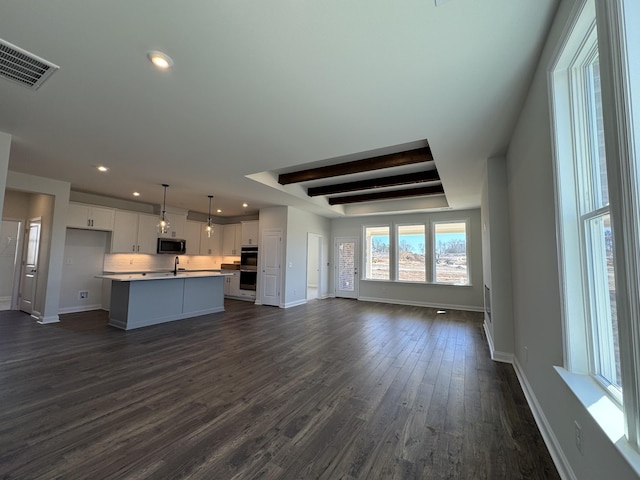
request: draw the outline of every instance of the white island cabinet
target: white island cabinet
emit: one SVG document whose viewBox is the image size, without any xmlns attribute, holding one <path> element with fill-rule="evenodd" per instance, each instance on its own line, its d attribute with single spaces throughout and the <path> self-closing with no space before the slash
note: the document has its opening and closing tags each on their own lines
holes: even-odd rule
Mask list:
<svg viewBox="0 0 640 480">
<path fill-rule="evenodd" d="M 176 275 L 168 273 L 100 275 L 99 278 L 112 280 L 109 319 L 109 325 L 122 329 L 127 330 L 224 311 L 224 284 L 225 274 L 214 272 L 180 272 Z"/>
</svg>

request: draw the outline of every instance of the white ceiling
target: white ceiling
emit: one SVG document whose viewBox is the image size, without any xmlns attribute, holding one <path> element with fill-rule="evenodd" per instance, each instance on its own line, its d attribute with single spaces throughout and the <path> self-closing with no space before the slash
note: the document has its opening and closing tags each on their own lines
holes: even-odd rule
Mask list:
<svg viewBox="0 0 640 480">
<path fill-rule="evenodd" d="M 274 205 L 294 205 L 329 217 L 346 213 L 328 206 L 324 199 L 314 199 L 248 179 L 246 175 L 267 175 L 339 161 L 346 161 L 400 150 L 428 140 L 451 208 L 479 207 L 485 159 L 505 152 L 558 0 L 405 0 L 400 2 L 385 0 L 244 0 L 112 0 L 103 2 L 80 0 L 0 0 L 0 37 L 62 67 L 36 92 L 0 78 L 0 130 L 13 135 L 9 169 L 71 182 L 72 189 L 129 199 L 134 189 L 142 193 L 139 201 L 158 204 L 162 201 L 162 183 L 168 183 L 167 204 L 206 213 L 209 193 L 224 215 L 241 215 L 244 200 L 251 210 Z M 425 209 L 430 204 L 414 200 L 376 203 L 347 212 L 354 214 Z M 176 62 L 170 71 L 157 71 L 146 58 L 148 50 L 162 50 Z M 108 174 L 99 174 L 94 168 L 101 163 L 110 167 Z"/>
</svg>

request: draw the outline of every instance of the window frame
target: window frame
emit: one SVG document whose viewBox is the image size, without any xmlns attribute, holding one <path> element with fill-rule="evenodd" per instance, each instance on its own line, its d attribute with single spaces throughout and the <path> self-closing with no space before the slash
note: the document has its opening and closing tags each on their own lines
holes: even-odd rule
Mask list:
<svg viewBox="0 0 640 480">
<path fill-rule="evenodd" d="M 395 256 L 393 252 L 394 248 L 393 234 L 392 236 L 393 229 L 391 224 L 380 223 L 380 224 L 363 225 L 362 232 L 363 243 L 362 256 L 362 262 L 361 275 L 360 279 L 365 281 L 384 282 L 393 281 L 393 265 Z M 375 278 L 368 278 L 368 267 L 369 263 L 367 257 L 370 246 L 367 237 L 367 230 L 376 228 L 388 228 L 389 246 L 389 276 L 387 279 Z"/>
<path fill-rule="evenodd" d="M 640 295 L 636 287 L 640 282 L 640 227 L 636 224 L 640 214 L 640 159 L 635 148 L 640 142 L 633 130 L 631 83 L 628 74 L 631 65 L 626 43 L 632 22 L 625 18 L 624 9 L 630 6 L 629 0 L 614 0 L 607 2 L 581 0 L 575 5 L 571 19 L 550 65 L 548 75 L 556 201 L 556 219 L 565 369 L 574 374 L 579 374 L 593 379 L 604 396 L 624 414 L 623 426 L 627 440 L 637 449 L 640 437 L 640 380 L 637 372 L 640 365 Z M 582 243 L 580 249 L 570 248 L 585 234 L 583 217 L 570 204 L 583 202 L 572 182 L 565 182 L 566 175 L 576 178 L 576 162 L 561 161 L 569 154 L 572 159 L 583 145 L 568 139 L 574 139 L 573 131 L 567 127 L 575 114 L 566 92 L 573 85 L 569 73 L 571 64 L 597 24 L 597 49 L 599 53 L 603 124 L 608 182 L 609 208 L 613 237 L 617 312 L 622 394 L 616 394 L 594 374 L 591 324 L 585 320 L 585 299 L 588 294 L 586 282 L 571 282 L 571 273 L 583 267 L 588 254 Z M 604 423 L 588 408 L 605 431 L 613 431 L 611 424 Z M 579 391 L 567 383 L 577 395 L 584 402 Z"/>
<path fill-rule="evenodd" d="M 430 223 L 430 240 L 432 248 L 431 251 L 431 281 L 430 283 L 438 285 L 467 286 L 471 286 L 471 263 L 469 259 L 470 229 L 470 218 L 466 217 L 462 219 L 432 220 Z M 450 224 L 452 223 L 461 223 L 465 224 L 465 255 L 466 259 L 467 281 L 466 283 L 461 283 L 437 282 L 436 256 L 436 224 Z"/>
</svg>

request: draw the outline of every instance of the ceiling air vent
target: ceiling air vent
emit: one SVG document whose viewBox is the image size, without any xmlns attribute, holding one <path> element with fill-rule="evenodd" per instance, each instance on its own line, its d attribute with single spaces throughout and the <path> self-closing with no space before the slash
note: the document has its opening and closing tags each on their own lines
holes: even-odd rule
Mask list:
<svg viewBox="0 0 640 480">
<path fill-rule="evenodd" d="M 36 90 L 60 67 L 20 48 L 10 43 L 0 39 L 0 76 L 31 89 Z"/>
</svg>

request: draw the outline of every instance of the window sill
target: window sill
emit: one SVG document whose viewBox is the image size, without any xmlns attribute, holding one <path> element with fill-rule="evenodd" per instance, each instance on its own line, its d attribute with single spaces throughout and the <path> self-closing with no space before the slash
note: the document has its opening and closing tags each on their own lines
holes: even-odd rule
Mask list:
<svg viewBox="0 0 640 480">
<path fill-rule="evenodd" d="M 434 286 L 457 287 L 473 287 L 473 284 L 461 284 L 449 283 L 429 282 L 415 281 L 399 280 L 377 279 L 371 279 L 363 278 L 359 280 L 362 282 L 373 282 L 384 283 L 401 284 L 424 285 Z"/>
<path fill-rule="evenodd" d="M 572 373 L 561 367 L 553 367 L 559 375 L 606 435 L 612 443 L 633 469 L 640 475 L 640 454 L 627 440 L 624 433 L 624 422 L 623 413 L 619 406 L 605 393 L 600 385 L 588 375 Z"/>
</svg>

